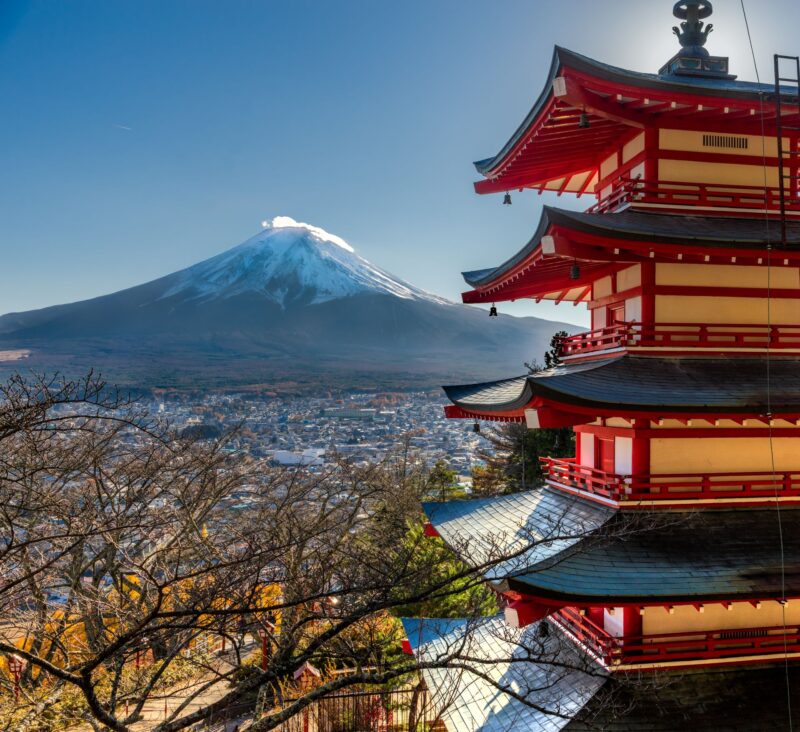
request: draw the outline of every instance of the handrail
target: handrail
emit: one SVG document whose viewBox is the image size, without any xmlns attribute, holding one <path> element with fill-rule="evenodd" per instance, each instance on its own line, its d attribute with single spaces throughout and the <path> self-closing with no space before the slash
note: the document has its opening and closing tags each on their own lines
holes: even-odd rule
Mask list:
<svg viewBox="0 0 800 732">
<path fill-rule="evenodd" d="M 607 327 L 575 335 L 558 338 L 559 354 L 564 357 L 619 348 L 699 348 L 718 349 L 729 348 L 752 349 L 800 349 L 800 325 L 722 324 L 658 323 L 617 322 Z"/>
<path fill-rule="evenodd" d="M 713 184 L 676 181 L 645 181 L 640 178 L 631 178 L 623 176 L 612 183 L 612 192 L 588 209 L 588 213 L 604 213 L 616 210 L 623 205 L 650 204 L 673 206 L 702 206 L 708 208 L 733 208 L 747 210 L 772 210 L 775 214 L 779 213 L 781 205 L 781 192 L 779 188 L 759 186 L 728 184 Z M 800 212 L 800 198 L 796 195 L 785 202 L 789 212 Z"/>
<path fill-rule="evenodd" d="M 561 624 L 582 643 L 601 657 L 606 664 L 642 664 L 655 662 L 723 658 L 732 656 L 782 654 L 800 650 L 800 627 L 796 625 L 747 628 L 686 631 L 660 634 L 615 637 L 572 608 L 563 608 L 555 614 L 554 619 Z"/>
<path fill-rule="evenodd" d="M 671 501 L 687 499 L 710 500 L 756 498 L 774 498 L 776 493 L 781 497 L 800 497 L 800 470 L 775 473 L 769 471 L 753 472 L 728 472 L 693 474 L 669 474 L 638 476 L 627 476 L 607 473 L 601 470 L 578 464 L 575 459 L 539 458 L 545 467 L 547 481 L 619 502 L 652 501 Z"/>
</svg>

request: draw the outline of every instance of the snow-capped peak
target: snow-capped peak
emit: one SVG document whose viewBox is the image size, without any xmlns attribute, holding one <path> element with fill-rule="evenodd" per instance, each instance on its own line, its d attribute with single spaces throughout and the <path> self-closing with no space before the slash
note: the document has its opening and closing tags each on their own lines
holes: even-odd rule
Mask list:
<svg viewBox="0 0 800 732">
<path fill-rule="evenodd" d="M 351 253 L 355 253 L 355 250 L 343 239 L 330 233 L 319 227 L 296 221 L 292 218 L 288 216 L 277 216 L 271 221 L 267 220 L 261 223 L 264 229 L 270 228 L 275 229 L 286 228 L 305 229 L 312 233 L 318 239 L 332 243 Z"/>
<path fill-rule="evenodd" d="M 249 294 L 259 295 L 283 307 L 315 304 L 365 293 L 387 294 L 406 299 L 425 300 L 447 305 L 449 301 L 426 292 L 389 274 L 359 256 L 345 240 L 318 227 L 296 221 L 286 215 L 262 222 L 263 230 L 240 245 L 171 276 L 169 286 L 159 299 L 181 296 L 195 301 L 207 301 Z"/>
</svg>

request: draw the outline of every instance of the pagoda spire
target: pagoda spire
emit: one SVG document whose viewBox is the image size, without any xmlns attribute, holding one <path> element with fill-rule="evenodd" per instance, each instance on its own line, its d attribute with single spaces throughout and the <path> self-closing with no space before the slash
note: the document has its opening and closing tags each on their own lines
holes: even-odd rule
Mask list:
<svg viewBox="0 0 800 732">
<path fill-rule="evenodd" d="M 687 0 L 675 4 L 673 11 L 674 17 L 684 21 L 679 27 L 673 27 L 673 31 L 678 38 L 683 50 L 680 55 L 708 57 L 709 53 L 704 47 L 710 34 L 713 30 L 713 23 L 706 24 L 702 21 L 713 14 L 713 5 L 707 0 Z"/>
<path fill-rule="evenodd" d="M 732 78 L 728 73 L 728 58 L 711 56 L 705 47 L 709 35 L 714 29 L 713 24 L 703 22 L 713 14 L 713 6 L 710 0 L 682 0 L 674 4 L 673 15 L 681 21 L 680 27 L 673 27 L 673 31 L 680 43 L 682 49 L 658 72 L 663 76 L 692 76 Z"/>
</svg>

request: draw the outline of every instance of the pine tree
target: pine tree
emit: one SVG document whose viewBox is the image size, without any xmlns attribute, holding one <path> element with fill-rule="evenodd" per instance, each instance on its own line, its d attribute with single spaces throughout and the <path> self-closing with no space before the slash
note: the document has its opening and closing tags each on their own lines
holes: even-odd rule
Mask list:
<svg viewBox="0 0 800 732">
<path fill-rule="evenodd" d="M 478 495 L 495 495 L 501 493 L 513 493 L 541 486 L 545 480 L 540 457 L 570 457 L 574 455 L 575 446 L 574 433 L 571 428 L 543 429 L 530 430 L 524 423 L 503 423 L 482 433 L 488 444 L 479 454 L 486 466 L 473 471 L 473 492 Z M 561 330 L 552 337 L 549 350 L 544 353 L 545 369 L 555 368 L 561 363 L 560 354 L 561 338 L 569 334 Z M 525 364 L 531 374 L 544 370 L 536 361 Z"/>
</svg>

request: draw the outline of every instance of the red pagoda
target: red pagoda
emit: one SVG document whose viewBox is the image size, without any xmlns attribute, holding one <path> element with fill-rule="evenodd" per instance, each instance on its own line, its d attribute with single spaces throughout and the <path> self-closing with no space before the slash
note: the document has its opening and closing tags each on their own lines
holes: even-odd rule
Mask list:
<svg viewBox="0 0 800 732">
<path fill-rule="evenodd" d="M 740 81 L 729 73 L 728 60 L 707 53 L 709 0 L 686 0 L 675 5 L 681 49 L 656 75 L 623 70 L 557 47 L 544 90 L 523 122 L 497 155 L 475 165 L 484 178 L 474 185 L 479 194 L 504 194 L 508 203 L 513 190 L 553 191 L 560 195 L 592 196 L 593 203 L 585 212 L 545 207 L 536 231 L 522 250 L 497 267 L 465 273 L 464 303 L 494 303 L 528 298 L 586 305 L 591 313 L 591 331 L 561 340 L 561 363 L 551 370 L 491 383 L 446 387 L 449 418 L 525 422 L 531 430 L 574 426 L 577 453 L 573 459 L 546 459 L 546 487 L 522 494 L 452 503 L 425 504 L 430 533 L 436 533 L 473 567 L 491 564 L 492 556 L 506 556 L 486 576 L 505 606 L 504 618 L 471 626 L 475 653 L 507 653 L 509 664 L 491 665 L 491 673 L 469 678 L 431 670 L 425 675 L 435 695 L 459 688 L 455 703 L 442 713 L 449 730 L 790 730 L 793 703 L 800 714 L 795 660 L 800 659 L 800 59 L 776 57 L 775 85 Z M 430 659 L 455 639 L 467 637 L 467 622 L 407 622 L 407 637 L 420 659 Z M 543 682 L 544 664 L 530 658 L 512 663 L 515 643 L 536 637 L 551 664 L 573 670 Z M 519 684 L 548 690 L 548 698 L 523 701 Z M 501 701 L 486 679 L 509 679 L 510 696 Z M 575 663 L 551 663 L 566 654 L 587 664 L 582 680 L 574 677 Z M 651 679 L 647 694 L 625 681 Z"/>
</svg>

